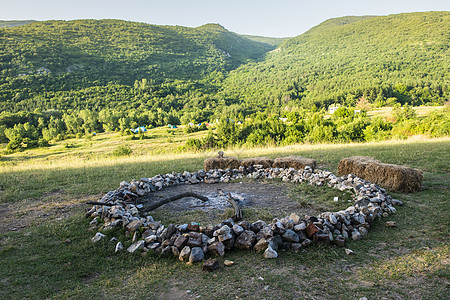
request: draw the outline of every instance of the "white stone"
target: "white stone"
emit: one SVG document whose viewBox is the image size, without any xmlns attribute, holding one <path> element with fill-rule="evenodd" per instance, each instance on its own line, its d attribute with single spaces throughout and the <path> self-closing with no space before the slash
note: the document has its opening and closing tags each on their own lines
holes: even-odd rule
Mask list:
<svg viewBox="0 0 450 300">
<path fill-rule="evenodd" d="M 143 249 L 145 245 L 145 241 L 144 240 L 140 240 L 134 243 L 130 246 L 127 249 L 128 252 L 133 253 L 138 250 L 141 249 Z"/>
<path fill-rule="evenodd" d="M 273 259 L 278 257 L 278 253 L 275 250 L 274 251 L 270 245 L 265 251 L 264 254 L 264 258 L 269 259 Z"/>
<path fill-rule="evenodd" d="M 119 252 L 119 251 L 123 250 L 124 247 L 122 243 L 119 241 L 116 245 L 115 249 L 115 253 Z"/>
<path fill-rule="evenodd" d="M 91 239 L 94 242 L 98 242 L 107 236 L 99 232 L 97 232 L 95 236 Z"/>
</svg>

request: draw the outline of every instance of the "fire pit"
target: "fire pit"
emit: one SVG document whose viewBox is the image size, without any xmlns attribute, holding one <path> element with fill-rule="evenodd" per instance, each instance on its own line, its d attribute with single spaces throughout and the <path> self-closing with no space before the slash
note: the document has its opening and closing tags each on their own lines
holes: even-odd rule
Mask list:
<svg viewBox="0 0 450 300">
<path fill-rule="evenodd" d="M 374 221 L 396 211 L 393 205 L 402 203 L 387 194 L 385 190 L 376 185 L 352 175 L 347 175 L 339 177 L 325 170 L 313 170 L 309 165 L 299 170 L 291 168 L 263 168 L 260 164 L 236 169 L 212 169 L 208 171 L 202 170 L 195 172 L 172 173 L 121 183 L 119 188 L 106 194 L 85 215 L 93 218 L 92 225 L 101 224 L 101 230 L 109 230 L 119 227 L 126 227 L 129 238 L 123 237 L 116 245 L 116 252 L 126 248 L 128 252 L 145 251 L 155 251 L 165 255 L 174 255 L 182 261 L 197 262 L 211 255 L 224 256 L 225 252 L 232 249 L 253 250 L 264 253 L 264 258 L 277 258 L 279 249 L 289 249 L 296 251 L 313 243 L 328 244 L 333 243 L 344 246 L 348 239 L 359 240 L 366 236 Z M 235 214 L 234 219 L 228 219 L 216 225 L 202 225 L 195 222 L 177 225 L 170 224 L 166 226 L 150 217 L 151 211 L 147 211 L 148 199 L 153 198 L 163 191 L 169 191 L 170 187 L 181 186 L 191 188 L 195 185 L 201 186 L 205 183 L 223 185 L 244 178 L 259 180 L 277 179 L 287 183 L 306 183 L 311 185 L 326 186 L 344 191 L 349 190 L 354 192 L 353 202 L 347 209 L 335 212 L 324 212 L 316 216 L 301 217 L 294 213 L 282 218 L 277 218 L 268 223 L 260 220 L 252 223 L 241 219 Z M 240 207 L 251 204 L 248 194 L 236 192 L 220 194 L 217 190 L 205 194 L 207 201 L 187 198 L 164 204 L 183 209 L 195 209 L 206 210 L 227 208 L 230 198 Z M 92 240 L 101 240 L 104 235 L 99 231 Z"/>
</svg>

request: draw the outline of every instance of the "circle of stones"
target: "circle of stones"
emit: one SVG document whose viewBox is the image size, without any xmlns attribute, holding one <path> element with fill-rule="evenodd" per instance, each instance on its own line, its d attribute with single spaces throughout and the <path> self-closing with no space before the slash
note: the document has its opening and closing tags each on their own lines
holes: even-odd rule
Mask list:
<svg viewBox="0 0 450 300">
<path fill-rule="evenodd" d="M 396 212 L 393 205 L 402 203 L 392 198 L 383 188 L 351 174 L 339 177 L 328 171 L 306 167 L 301 170 L 276 168 L 263 168 L 261 164 L 237 169 L 215 170 L 191 172 L 160 174 L 150 178 L 143 178 L 129 182 L 122 181 L 119 188 L 104 195 L 99 201 L 103 205 L 94 205 L 85 215 L 94 219 L 89 224 L 95 228 L 101 224 L 100 231 L 91 239 L 95 242 L 107 236 L 100 232 L 120 226 L 126 227 L 130 240 L 127 251 L 132 253 L 138 250 L 147 251 L 156 251 L 166 255 L 175 255 L 182 261 L 196 262 L 203 260 L 208 252 L 221 256 L 233 248 L 263 252 L 265 258 L 277 258 L 279 249 L 289 249 L 296 251 L 313 243 L 328 244 L 333 243 L 344 246 L 348 239 L 359 240 L 367 235 L 369 229 L 375 220 Z M 156 221 L 146 213 L 141 213 L 142 205 L 133 204 L 136 199 L 167 187 L 188 184 L 230 182 L 244 177 L 256 179 L 280 179 L 284 182 L 303 183 L 319 186 L 327 186 L 344 191 L 354 191 L 353 202 L 347 209 L 334 212 L 324 212 L 316 216 L 306 216 L 302 219 L 294 213 L 281 219 L 275 219 L 269 224 L 260 220 L 253 223 L 246 221 L 234 222 L 231 218 L 216 225 L 201 226 L 196 223 L 164 226 L 160 221 Z M 116 245 L 115 252 L 126 248 L 119 240 Z"/>
</svg>

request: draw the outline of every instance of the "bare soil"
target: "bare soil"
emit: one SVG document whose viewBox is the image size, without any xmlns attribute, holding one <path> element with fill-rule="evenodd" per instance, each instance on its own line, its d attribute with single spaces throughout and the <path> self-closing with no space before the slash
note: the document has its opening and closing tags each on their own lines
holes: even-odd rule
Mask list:
<svg viewBox="0 0 450 300">
<path fill-rule="evenodd" d="M 236 181 L 237 182 L 209 184 L 203 183 L 192 185 L 184 185 L 169 187 L 151 194 L 150 202 L 158 202 L 163 199 L 187 192 L 192 192 L 209 198 L 211 200 L 204 202 L 195 198 L 187 197 L 165 204 L 154 211 L 166 210 L 174 212 L 183 212 L 195 210 L 199 210 L 222 213 L 225 209 L 233 207 L 224 198 L 219 195 L 218 190 L 231 194 L 242 208 L 260 208 L 280 218 L 294 212 L 301 216 L 307 214 L 314 215 L 319 212 L 309 208 L 303 207 L 296 201 L 292 191 L 292 184 L 280 182 L 276 182 L 246 181 L 242 182 Z"/>
<path fill-rule="evenodd" d="M 86 207 L 85 202 L 97 200 L 101 195 L 97 195 L 89 196 L 77 199 L 71 199 L 61 190 L 57 190 L 46 194 L 38 200 L 26 201 L 0 204 L 0 234 L 8 232 L 21 230 L 33 224 L 47 220 L 61 220 L 69 217 L 82 210 Z"/>
<path fill-rule="evenodd" d="M 314 215 L 318 212 L 308 208 L 301 207 L 292 195 L 292 185 L 280 182 L 263 182 L 251 181 L 249 182 L 239 182 L 208 184 L 202 183 L 194 185 L 183 185 L 171 187 L 152 193 L 151 201 L 158 201 L 185 192 L 193 192 L 215 200 L 206 202 L 193 198 L 183 198 L 174 202 L 165 204 L 155 211 L 167 211 L 172 214 L 176 213 L 191 212 L 198 210 L 208 213 L 212 212 L 216 217 L 232 206 L 223 198 L 221 203 L 218 189 L 230 194 L 238 200 L 239 205 L 244 208 L 260 208 L 278 217 L 283 217 L 293 212 L 301 216 L 307 214 Z M 0 204 L 0 234 L 8 232 L 21 230 L 35 223 L 47 220 L 61 220 L 80 212 L 86 207 L 85 202 L 98 200 L 102 195 L 94 195 L 76 199 L 70 199 L 61 189 L 47 193 L 39 199 L 31 201 Z"/>
</svg>

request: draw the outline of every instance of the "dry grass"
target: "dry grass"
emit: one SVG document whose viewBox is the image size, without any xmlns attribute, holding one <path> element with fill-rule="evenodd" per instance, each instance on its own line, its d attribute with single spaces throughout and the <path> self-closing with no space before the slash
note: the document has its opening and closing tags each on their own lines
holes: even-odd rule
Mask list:
<svg viewBox="0 0 450 300">
<path fill-rule="evenodd" d="M 299 156 L 291 156 L 287 157 L 280 157 L 275 159 L 273 165 L 274 168 L 293 168 L 297 170 L 303 169 L 307 166 L 311 167 L 313 169 L 317 168 L 316 167 L 316 160 L 314 159 L 306 158 Z"/>
<path fill-rule="evenodd" d="M 382 163 L 381 161 L 369 157 L 361 156 L 353 156 L 355 157 L 345 158 L 340 161 L 338 167 L 338 173 L 342 175 L 348 174 L 352 174 L 379 185 L 390 190 L 404 192 L 411 192 L 420 190 L 422 185 L 423 177 L 422 171 L 417 169 L 391 164 Z"/>
<path fill-rule="evenodd" d="M 376 108 L 368 112 L 368 116 L 370 117 L 374 117 L 378 116 L 388 118 L 392 117 L 392 113 L 393 107 L 383 107 L 381 108 Z M 414 107 L 413 107 L 417 114 L 417 115 L 422 116 L 428 115 L 431 112 L 436 110 L 440 110 L 446 107 L 447 106 L 416 106 Z"/>
<path fill-rule="evenodd" d="M 239 168 L 240 164 L 239 160 L 234 157 L 215 157 L 213 158 L 207 158 L 204 162 L 204 168 L 207 172 L 208 171 L 212 169 L 224 169 L 222 170 L 229 169 L 235 169 Z"/>
<path fill-rule="evenodd" d="M 252 157 L 254 158 L 250 158 L 242 159 L 240 163 L 241 166 L 246 167 L 257 165 L 262 165 L 264 169 L 265 168 L 271 168 L 274 162 L 274 160 L 266 157 Z"/>
</svg>

